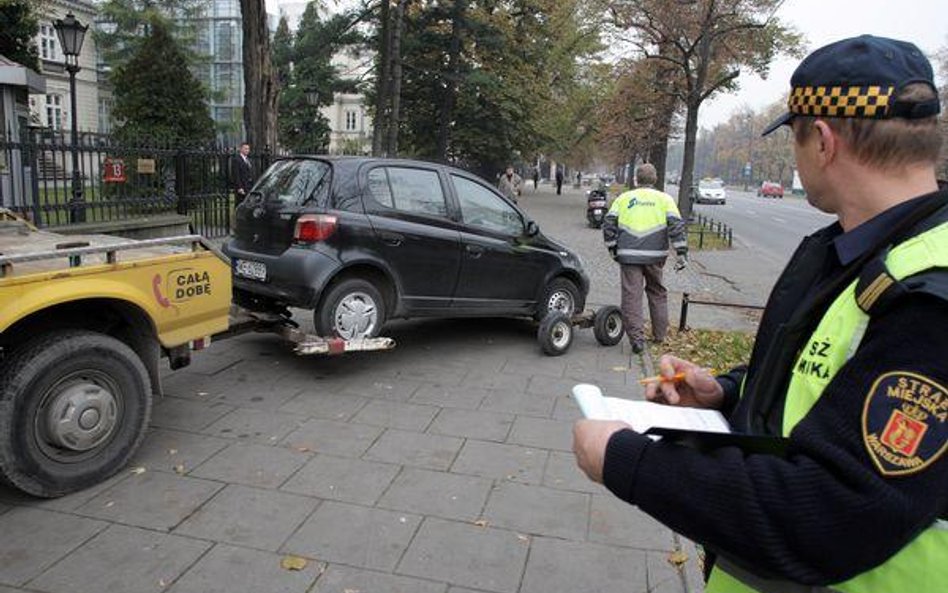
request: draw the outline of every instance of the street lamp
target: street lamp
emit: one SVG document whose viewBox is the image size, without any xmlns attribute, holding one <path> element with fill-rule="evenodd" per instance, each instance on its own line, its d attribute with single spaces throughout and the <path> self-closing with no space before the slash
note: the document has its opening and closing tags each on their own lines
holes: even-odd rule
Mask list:
<svg viewBox="0 0 948 593">
<path fill-rule="evenodd" d="M 753 173 L 753 122 L 753 112 L 748 112 L 745 119 L 748 130 L 748 137 L 747 160 L 744 169 L 744 192 L 748 191 L 748 187 L 751 181 Z"/>
<path fill-rule="evenodd" d="M 72 191 L 70 210 L 70 222 L 81 222 L 85 220 L 85 211 L 83 205 L 83 191 L 80 174 L 78 146 L 76 80 L 76 74 L 80 71 L 79 60 L 81 49 L 88 26 L 80 23 L 70 11 L 64 19 L 57 19 L 53 22 L 64 56 L 64 65 L 70 78 L 71 112 Z"/>
</svg>

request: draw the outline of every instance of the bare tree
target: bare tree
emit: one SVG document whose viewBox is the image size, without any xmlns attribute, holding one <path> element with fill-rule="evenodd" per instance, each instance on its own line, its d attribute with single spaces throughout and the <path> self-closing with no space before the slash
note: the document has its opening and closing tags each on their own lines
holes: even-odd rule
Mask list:
<svg viewBox="0 0 948 593">
<path fill-rule="evenodd" d="M 243 49 L 242 53 L 245 90 L 243 116 L 248 142 L 257 150 L 264 148 L 275 149 L 277 145 L 277 109 L 278 85 L 271 59 L 269 30 L 267 24 L 265 0 L 240 0 L 243 36 Z"/>
<path fill-rule="evenodd" d="M 691 207 L 688 192 L 694 173 L 694 160 L 699 108 L 705 100 L 719 91 L 733 88 L 743 66 L 765 76 L 773 57 L 778 51 L 799 52 L 801 37 L 773 16 L 784 0 L 612 0 L 609 5 L 614 24 L 628 32 L 628 39 L 645 58 L 664 62 L 675 69 L 675 92 L 686 108 L 684 155 L 678 199 L 683 215 L 690 215 Z"/>
<path fill-rule="evenodd" d="M 387 150 L 387 133 L 390 117 L 389 109 L 392 94 L 391 81 L 391 44 L 392 46 L 390 0 L 379 0 L 379 49 L 378 68 L 376 85 L 375 112 L 373 126 L 373 144 L 372 151 L 374 156 L 383 156 Z"/>
<path fill-rule="evenodd" d="M 404 27 L 404 17 L 408 0 L 398 0 L 392 25 L 391 44 L 391 52 L 390 111 L 387 124 L 388 124 L 387 155 L 398 156 L 398 141 L 401 95 L 402 71 L 401 41 Z"/>
</svg>

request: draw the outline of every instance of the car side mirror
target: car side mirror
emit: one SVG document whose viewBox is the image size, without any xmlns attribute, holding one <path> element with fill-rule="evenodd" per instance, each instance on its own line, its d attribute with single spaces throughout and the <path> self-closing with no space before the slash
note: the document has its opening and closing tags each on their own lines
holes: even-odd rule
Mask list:
<svg viewBox="0 0 948 593">
<path fill-rule="evenodd" d="M 525 228 L 525 232 L 528 237 L 532 237 L 537 235 L 540 231 L 539 227 L 536 222 L 531 220 L 526 223 Z"/>
</svg>

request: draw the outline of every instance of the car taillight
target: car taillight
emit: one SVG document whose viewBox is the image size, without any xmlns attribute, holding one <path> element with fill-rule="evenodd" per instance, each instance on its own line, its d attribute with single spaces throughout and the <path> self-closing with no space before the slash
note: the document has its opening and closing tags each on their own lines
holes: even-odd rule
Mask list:
<svg viewBox="0 0 948 593">
<path fill-rule="evenodd" d="M 329 215 L 306 214 L 299 217 L 297 220 L 294 232 L 294 240 L 298 242 L 307 243 L 314 243 L 328 239 L 335 232 L 337 225 L 337 217 Z"/>
</svg>

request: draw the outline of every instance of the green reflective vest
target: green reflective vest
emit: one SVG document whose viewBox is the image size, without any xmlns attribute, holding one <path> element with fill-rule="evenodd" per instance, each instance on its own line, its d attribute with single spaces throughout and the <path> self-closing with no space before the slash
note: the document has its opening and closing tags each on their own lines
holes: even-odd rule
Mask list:
<svg viewBox="0 0 948 593">
<path fill-rule="evenodd" d="M 664 263 L 668 254 L 669 240 L 677 253 L 687 252 L 687 239 L 685 226 L 677 206 L 671 196 L 653 188 L 644 187 L 625 192 L 614 200 L 606 217 L 606 226 L 616 226 L 617 236 L 614 242 L 606 244 L 615 247 L 615 257 L 620 264 L 644 265 Z"/>
<path fill-rule="evenodd" d="M 782 581 L 762 579 L 722 559 L 713 567 L 706 589 L 706 593 L 754 593 L 813 591 L 837 591 L 847 593 L 944 593 L 948 588 L 948 527 L 940 519 L 925 530 L 896 554 L 880 565 L 844 582 L 824 587 L 813 587 Z M 852 356 L 859 346 L 869 321 L 869 316 L 859 307 L 860 302 L 869 310 L 872 303 L 866 300 L 878 298 L 882 291 L 882 282 L 856 295 L 857 279 L 845 289 L 830 306 L 801 352 L 791 376 L 784 407 L 782 434 L 788 437 L 796 424 L 806 416 L 837 372 Z M 948 223 L 943 223 L 892 248 L 885 261 L 889 274 L 897 281 L 932 268 L 948 268 Z"/>
</svg>

